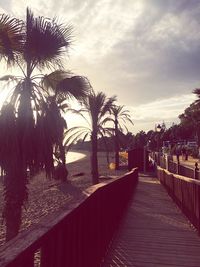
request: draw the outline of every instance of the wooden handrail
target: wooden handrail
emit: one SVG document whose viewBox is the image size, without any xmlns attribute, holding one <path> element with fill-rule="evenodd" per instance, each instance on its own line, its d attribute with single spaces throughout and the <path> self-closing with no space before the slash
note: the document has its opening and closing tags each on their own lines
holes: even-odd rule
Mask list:
<svg viewBox="0 0 200 267">
<path fill-rule="evenodd" d="M 37 251 L 39 254 L 40 267 L 57 267 L 68 266 L 72 267 L 91 266 L 99 266 L 100 263 L 106 252 L 124 212 L 129 201 L 132 196 L 138 180 L 138 171 L 135 169 L 130 172 L 112 181 L 92 186 L 76 199 L 72 200 L 68 206 L 63 208 L 58 212 L 45 217 L 41 222 L 27 230 L 22 232 L 16 237 L 4 245 L 0 250 L 0 267 L 33 267 L 35 254 Z"/>
<path fill-rule="evenodd" d="M 166 189 L 168 193 L 176 203 L 182 211 L 188 218 L 198 231 L 199 235 L 200 233 L 200 181 L 190 178 L 185 177 L 180 175 L 174 174 L 158 166 L 157 169 L 157 176 L 161 183 Z"/>
<path fill-rule="evenodd" d="M 173 174 L 175 178 L 176 177 L 178 179 L 184 180 L 190 183 L 194 183 L 195 184 L 200 185 L 200 180 L 195 180 L 195 179 L 183 176 L 184 175 L 175 174 L 163 168 L 162 168 L 159 166 L 157 166 L 157 169 L 160 170 L 164 170 L 166 174 L 172 175 Z"/>
</svg>

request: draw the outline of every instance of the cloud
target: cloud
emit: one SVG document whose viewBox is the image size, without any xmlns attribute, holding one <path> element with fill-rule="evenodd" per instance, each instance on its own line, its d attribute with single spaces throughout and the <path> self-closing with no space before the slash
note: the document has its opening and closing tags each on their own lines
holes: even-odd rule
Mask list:
<svg viewBox="0 0 200 267">
<path fill-rule="evenodd" d="M 181 15 L 170 9 L 169 6 L 165 5 L 166 10 L 161 11 L 158 7 L 154 5 L 149 10 L 149 6 L 146 7 L 134 27 L 131 27 L 125 38 L 114 46 L 111 53 L 104 59 L 105 65 L 108 66 L 108 73 L 114 73 L 113 77 L 118 77 L 112 85 L 116 87 L 119 92 L 123 86 L 123 96 L 125 90 L 127 91 L 128 99 L 132 98 L 134 102 L 145 102 L 150 101 L 159 96 L 164 98 L 168 95 L 174 95 L 178 92 L 185 93 L 192 90 L 199 82 L 200 54 L 200 35 L 198 30 L 200 25 L 197 19 L 191 15 L 196 12 L 197 8 L 188 10 L 182 9 Z M 126 97 L 122 96 L 123 100 Z"/>
<path fill-rule="evenodd" d="M 58 2 L 54 0 L 45 1 L 41 0 L 30 1 L 26 0 L 11 1 L 2 1 L 1 8 L 21 17 L 25 17 L 25 7 L 30 6 L 36 15 L 43 15 L 49 17 L 59 16 L 60 21 L 71 23 L 74 27 L 74 41 L 70 53 L 70 58 L 66 58 L 66 67 L 78 74 L 87 76 L 96 91 L 103 90 L 108 96 L 117 94 L 119 103 L 133 107 L 140 107 L 140 119 L 145 113 L 145 109 L 148 109 L 148 103 L 152 104 L 151 109 L 157 109 L 155 99 L 159 102 L 171 100 L 189 94 L 195 87 L 199 87 L 200 81 L 199 73 L 200 65 L 200 0 L 136 0 L 132 1 L 116 0 L 62 0 Z M 168 115 L 160 110 L 160 116 L 166 119 Z M 190 98 L 185 99 L 189 105 Z M 178 104 L 177 111 L 181 109 Z M 163 104 L 163 109 L 168 107 Z"/>
<path fill-rule="evenodd" d="M 161 123 L 164 121 L 169 128 L 172 124 L 172 122 L 178 123 L 179 121 L 178 116 L 184 112 L 185 108 L 189 107 L 188 106 L 188 103 L 192 103 L 195 99 L 195 95 L 191 94 L 182 94 L 184 95 L 179 95 L 165 99 L 157 99 L 153 101 L 146 104 L 142 104 L 135 107 L 130 106 L 128 107 L 131 113 L 131 116 L 133 121 L 135 125 L 132 129 L 133 133 L 143 129 L 144 130 L 154 129 L 155 123 Z"/>
<path fill-rule="evenodd" d="M 130 113 L 131 118 L 134 124 L 133 126 L 129 123 L 125 124 L 130 132 L 136 133 L 142 130 L 147 131 L 151 129 L 154 130 L 156 124 L 160 123 L 165 122 L 166 126 L 170 127 L 174 121 L 174 123 L 179 123 L 178 116 L 184 112 L 184 109 L 188 107 L 189 103 L 192 103 L 195 99 L 195 94 L 185 94 L 181 95 L 177 95 L 166 99 L 156 99 L 153 101 L 145 104 L 141 104 L 134 107 L 132 106 L 126 106 Z M 65 117 L 66 117 L 67 123 L 69 128 L 79 125 L 85 125 L 85 121 L 80 117 L 78 116 L 74 120 L 74 115 L 67 113 Z M 81 108 L 77 104 L 72 102 L 71 105 L 76 109 Z"/>
<path fill-rule="evenodd" d="M 10 13 L 12 6 L 11 4 L 12 0 L 2 0 L 0 6 L 0 12 L 6 12 Z"/>
</svg>

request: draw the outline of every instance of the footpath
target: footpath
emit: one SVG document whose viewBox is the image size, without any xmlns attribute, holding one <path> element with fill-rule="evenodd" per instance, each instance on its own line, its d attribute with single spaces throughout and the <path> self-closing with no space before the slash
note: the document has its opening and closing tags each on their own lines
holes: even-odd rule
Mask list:
<svg viewBox="0 0 200 267">
<path fill-rule="evenodd" d="M 169 196 L 157 178 L 145 175 L 140 175 L 137 189 L 133 199 L 122 222 L 118 232 L 112 244 L 104 263 L 101 265 L 104 267 L 118 267 L 116 266 L 131 267 L 200 267 L 200 239 L 197 233 Z"/>
</svg>

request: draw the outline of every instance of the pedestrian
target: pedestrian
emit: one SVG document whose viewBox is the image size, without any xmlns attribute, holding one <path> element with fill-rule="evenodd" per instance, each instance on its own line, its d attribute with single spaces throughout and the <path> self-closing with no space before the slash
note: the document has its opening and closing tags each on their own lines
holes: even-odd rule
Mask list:
<svg viewBox="0 0 200 267">
<path fill-rule="evenodd" d="M 199 145 L 198 152 L 198 158 L 200 162 L 200 147 Z"/>
<path fill-rule="evenodd" d="M 183 145 L 182 152 L 182 160 L 186 160 L 186 149 Z"/>
<path fill-rule="evenodd" d="M 188 158 L 188 149 L 186 149 L 185 154 L 185 159 L 187 162 Z"/>
<path fill-rule="evenodd" d="M 176 146 L 175 152 L 177 160 L 178 164 L 179 163 L 179 159 L 181 154 L 181 150 L 179 146 Z"/>
</svg>

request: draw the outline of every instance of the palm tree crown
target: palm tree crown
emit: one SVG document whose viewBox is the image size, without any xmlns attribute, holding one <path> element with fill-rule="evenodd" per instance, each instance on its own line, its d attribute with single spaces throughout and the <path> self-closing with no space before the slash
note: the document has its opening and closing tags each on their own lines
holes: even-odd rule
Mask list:
<svg viewBox="0 0 200 267">
<path fill-rule="evenodd" d="M 30 68 L 27 70 L 29 75 L 32 73 L 35 67 L 40 68 L 48 67 L 62 66 L 61 58 L 65 50 L 69 47 L 71 40 L 71 36 L 72 28 L 69 26 L 66 27 L 65 25 L 56 23 L 56 19 L 51 20 L 47 18 L 40 16 L 36 18 L 28 7 L 27 9 L 26 22 L 15 18 L 11 18 L 7 15 L 3 14 L 0 17 L 0 53 L 3 58 L 9 63 L 18 65 L 24 63 Z"/>
</svg>

